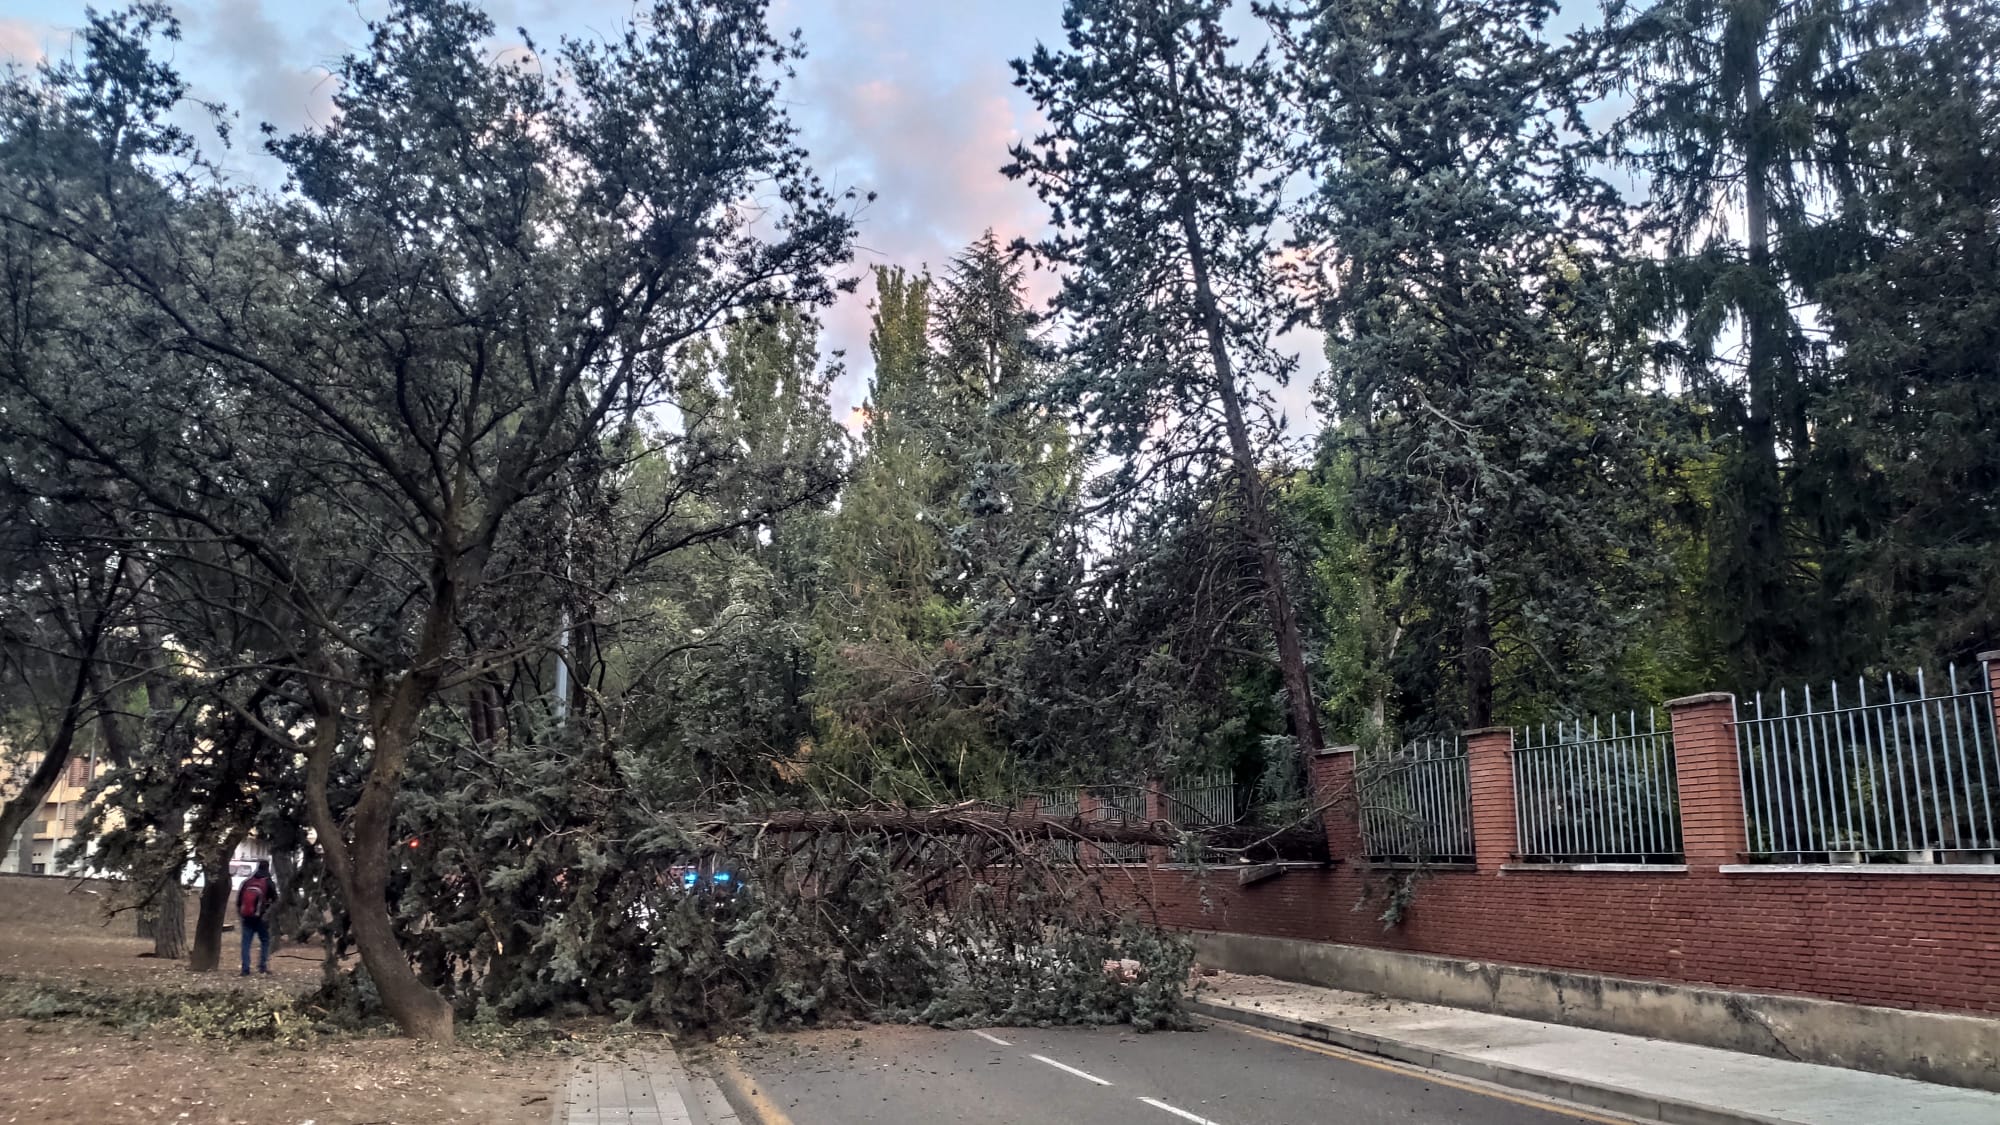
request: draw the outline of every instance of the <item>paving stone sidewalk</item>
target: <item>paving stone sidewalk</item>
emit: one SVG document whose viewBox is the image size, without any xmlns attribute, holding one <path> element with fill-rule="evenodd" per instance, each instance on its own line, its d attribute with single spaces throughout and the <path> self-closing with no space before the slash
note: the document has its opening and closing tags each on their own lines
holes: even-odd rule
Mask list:
<svg viewBox="0 0 2000 1125">
<path fill-rule="evenodd" d="M 740 1125 L 713 1082 L 704 1075 L 691 1075 L 671 1048 L 663 1047 L 643 1053 L 633 1052 L 621 1058 L 579 1060 L 573 1063 L 554 1105 L 551 1125 Z"/>
</svg>

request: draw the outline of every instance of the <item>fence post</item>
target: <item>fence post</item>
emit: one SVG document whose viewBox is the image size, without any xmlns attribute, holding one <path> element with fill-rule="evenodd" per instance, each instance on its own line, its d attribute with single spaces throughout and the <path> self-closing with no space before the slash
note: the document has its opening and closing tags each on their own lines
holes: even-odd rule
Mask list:
<svg viewBox="0 0 2000 1125">
<path fill-rule="evenodd" d="M 1321 749 L 1309 764 L 1309 783 L 1314 805 L 1321 808 L 1321 822 L 1327 841 L 1330 860 L 1357 859 L 1364 854 L 1360 825 L 1358 795 L 1355 790 L 1357 747 L 1351 745 Z"/>
<path fill-rule="evenodd" d="M 1101 820 L 1102 802 L 1093 794 L 1086 790 L 1079 790 L 1077 819 L 1081 822 L 1089 823 Z M 1106 857 L 1097 845 L 1089 841 L 1078 841 L 1078 862 L 1085 867 L 1095 867 L 1106 863 Z"/>
<path fill-rule="evenodd" d="M 1728 693 L 1707 693 L 1668 701 L 1673 736 L 1684 858 L 1690 868 L 1742 863 L 1747 844 L 1735 716 L 1735 697 Z"/>
<path fill-rule="evenodd" d="M 1511 727 L 1488 727 L 1465 731 L 1474 854 L 1477 870 L 1482 874 L 1499 874 L 1504 866 L 1512 861 L 1518 848 L 1512 765 L 1513 732 Z"/>
<path fill-rule="evenodd" d="M 1173 819 L 1169 812 L 1165 780 L 1155 777 L 1147 780 L 1145 784 L 1145 817 L 1149 827 L 1156 827 L 1162 823 L 1171 823 Z M 1147 849 L 1147 863 L 1157 866 L 1168 861 L 1170 857 L 1168 847 L 1161 845 L 1150 845 Z"/>
</svg>

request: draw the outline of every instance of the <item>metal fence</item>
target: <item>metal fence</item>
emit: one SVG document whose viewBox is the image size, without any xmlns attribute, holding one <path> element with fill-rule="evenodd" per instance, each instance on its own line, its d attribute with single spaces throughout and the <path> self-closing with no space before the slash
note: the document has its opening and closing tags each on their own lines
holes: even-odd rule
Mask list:
<svg viewBox="0 0 2000 1125">
<path fill-rule="evenodd" d="M 1736 725 L 1749 850 L 1754 857 L 1799 862 L 1993 862 L 2000 851 L 2000 824 L 1994 812 L 2000 786 L 2000 739 L 1996 737 L 1990 666 L 1949 670 L 1942 685 L 1918 672 L 1912 685 L 1885 676 L 1878 687 L 1859 679 L 1849 694 L 1834 683 L 1825 694 L 1780 692 L 1774 707 L 1759 693 Z"/>
<path fill-rule="evenodd" d="M 1413 742 L 1391 753 L 1367 755 L 1358 764 L 1361 830 L 1367 858 L 1374 861 L 1457 863 L 1471 862 L 1474 854 L 1467 755 L 1463 742 L 1453 738 Z"/>
<path fill-rule="evenodd" d="M 1080 812 L 1082 788 L 1078 787 L 1065 787 L 1044 791 L 1039 796 L 1039 809 L 1042 814 L 1054 817 L 1072 817 Z M 1078 841 L 1071 839 L 1057 839 L 1049 841 L 1049 853 L 1052 860 L 1063 862 L 1074 862 L 1078 855 Z"/>
<path fill-rule="evenodd" d="M 1650 711 L 1642 726 L 1636 711 L 1602 721 L 1545 724 L 1517 732 L 1512 768 L 1517 828 L 1516 860 L 1523 862 L 1569 863 L 1678 863 L 1683 859 L 1671 728 L 1660 729 L 1656 712 Z"/>
<path fill-rule="evenodd" d="M 1123 785 L 1104 791 L 1101 797 L 1103 811 L 1099 816 L 1108 821 L 1141 826 L 1147 822 L 1146 792 L 1143 786 Z M 1106 861 L 1114 863 L 1144 863 L 1147 859 L 1147 846 L 1143 844 L 1100 844 L 1099 848 Z"/>
<path fill-rule="evenodd" d="M 1227 773 L 1212 773 L 1169 788 L 1166 794 L 1166 816 L 1178 826 L 1189 828 L 1209 827 L 1234 824 L 1238 816 L 1237 791 L 1232 779 Z"/>
</svg>

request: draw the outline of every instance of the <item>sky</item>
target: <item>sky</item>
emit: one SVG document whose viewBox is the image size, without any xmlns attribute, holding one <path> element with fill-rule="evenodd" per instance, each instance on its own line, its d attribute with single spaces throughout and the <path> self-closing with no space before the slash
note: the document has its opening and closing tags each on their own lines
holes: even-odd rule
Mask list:
<svg viewBox="0 0 2000 1125">
<path fill-rule="evenodd" d="M 771 0 L 774 28 L 802 30 L 809 52 L 789 93 L 792 110 L 822 174 L 832 186 L 878 193 L 860 217 L 855 272 L 880 263 L 938 270 L 989 226 L 1006 241 L 1045 230 L 1046 211 L 1026 185 L 999 175 L 1010 144 L 1033 135 L 1040 119 L 1013 82 L 1009 60 L 1029 54 L 1038 41 L 1061 42 L 1061 0 Z M 255 139 L 255 126 L 267 121 L 288 132 L 328 120 L 333 90 L 329 69 L 340 56 L 365 42 L 365 20 L 383 11 L 384 0 L 196 0 L 174 4 L 185 32 L 174 61 L 200 98 L 225 104 L 239 114 L 237 137 Z M 563 36 L 613 36 L 634 11 L 630 0 L 490 0 L 486 7 L 507 39 L 520 26 L 545 45 Z M 66 53 L 86 0 L 5 0 L 0 9 L 0 57 L 31 63 L 45 52 Z M 824 352 L 844 351 L 846 372 L 835 385 L 828 405 L 837 418 L 852 424 L 872 366 L 867 347 L 869 285 L 825 314 Z M 1318 429 L 1311 405 L 1311 378 L 1324 366 L 1316 334 L 1303 329 L 1282 342 L 1302 360 L 1298 375 L 1275 395 L 1294 437 Z M 272 163 L 239 140 L 228 166 L 253 180 L 276 181 Z M 1028 275 L 1030 298 L 1040 304 L 1053 294 L 1056 279 L 1042 271 Z"/>
<path fill-rule="evenodd" d="M 1061 0 L 772 0 L 773 27 L 802 30 L 809 53 L 790 92 L 791 108 L 819 170 L 832 186 L 878 193 L 860 216 L 855 272 L 879 263 L 938 270 L 989 226 L 1006 240 L 1043 230 L 1047 214 L 1030 189 L 999 174 L 1010 144 L 1034 133 L 1035 110 L 1013 85 L 1009 60 L 1031 52 L 1038 39 L 1059 40 Z M 174 5 L 185 31 L 174 61 L 200 98 L 223 102 L 239 114 L 237 137 L 255 139 L 254 126 L 267 121 L 289 131 L 328 120 L 333 84 L 328 72 L 339 56 L 365 42 L 365 21 L 386 7 L 380 0 L 195 0 Z M 505 34 L 523 26 L 542 44 L 564 35 L 599 38 L 615 34 L 634 10 L 629 0 L 492 0 L 485 6 Z M 0 7 L 0 55 L 23 63 L 68 50 L 73 30 L 83 22 L 85 0 L 6 0 Z M 824 351 L 845 350 L 847 372 L 834 388 L 829 407 L 845 421 L 867 392 L 868 286 L 825 314 Z M 240 141 L 228 162 L 233 171 L 269 182 L 275 179 L 271 165 Z M 1055 281 L 1044 273 L 1030 277 L 1032 298 L 1046 300 Z"/>
</svg>

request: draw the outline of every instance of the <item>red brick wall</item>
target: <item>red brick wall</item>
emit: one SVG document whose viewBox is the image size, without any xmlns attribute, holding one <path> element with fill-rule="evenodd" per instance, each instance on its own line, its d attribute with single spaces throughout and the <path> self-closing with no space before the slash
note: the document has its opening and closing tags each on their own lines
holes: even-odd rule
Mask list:
<svg viewBox="0 0 2000 1125">
<path fill-rule="evenodd" d="M 1478 732 L 1469 742 L 1478 869 L 1432 872 L 1423 879 L 1401 925 L 1384 928 L 1380 887 L 1369 897 L 1364 866 L 1352 859 L 1240 887 L 1230 870 L 1212 870 L 1203 878 L 1173 868 L 1137 873 L 1150 887 L 1148 908 L 1168 925 L 1370 946 L 1461 958 L 1812 996 L 1884 1006 L 2000 1013 L 2000 874 L 1827 872 L 1733 873 L 1721 869 L 1738 863 L 1744 846 L 1730 697 L 1705 695 L 1673 708 L 1688 870 L 1637 872 L 1507 869 L 1514 826 L 1505 732 Z M 1351 783 L 1352 757 L 1333 753 L 1316 762 L 1316 788 L 1330 796 Z M 1358 830 L 1338 808 L 1326 818 L 1333 855 L 1358 856 Z"/>
</svg>

